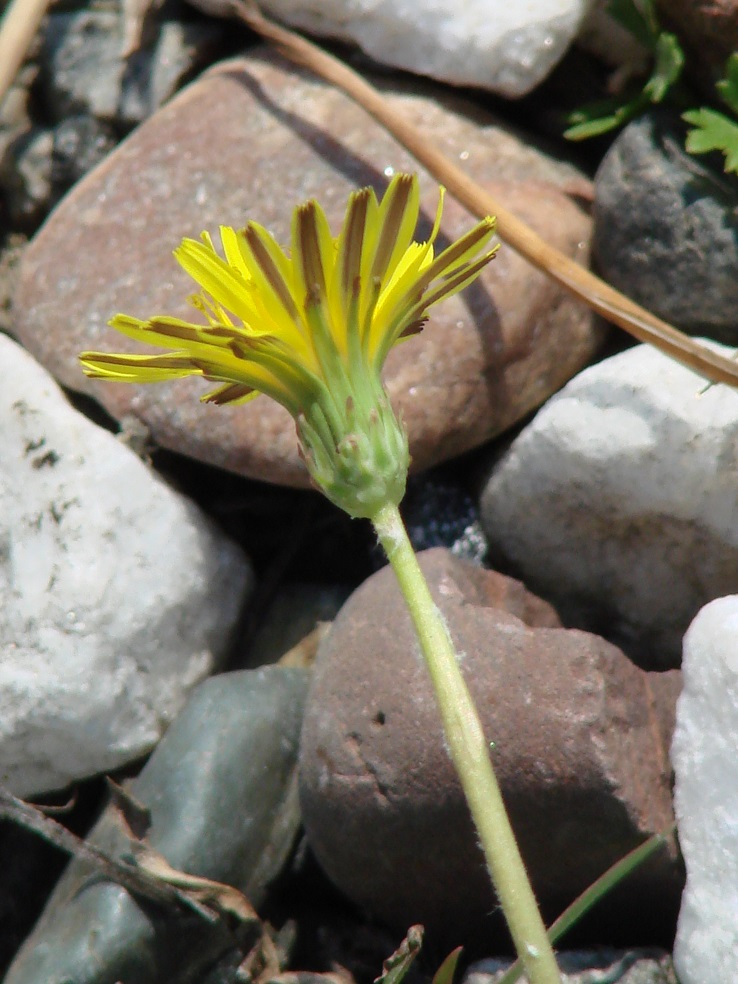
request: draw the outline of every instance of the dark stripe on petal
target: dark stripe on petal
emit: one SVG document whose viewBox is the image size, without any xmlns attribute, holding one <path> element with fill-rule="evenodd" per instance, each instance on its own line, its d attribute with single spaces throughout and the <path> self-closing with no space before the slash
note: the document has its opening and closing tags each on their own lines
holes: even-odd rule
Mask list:
<svg viewBox="0 0 738 984">
<path fill-rule="evenodd" d="M 414 179 L 412 175 L 401 174 L 387 194 L 392 195 L 387 213 L 381 228 L 371 272 L 372 277 L 383 278 L 386 272 L 395 247 L 412 190 Z"/>
<path fill-rule="evenodd" d="M 343 251 L 341 274 L 341 284 L 345 297 L 355 296 L 360 288 L 360 279 L 361 261 L 365 232 L 370 193 L 369 189 L 363 189 L 352 195 L 347 212 L 345 223 L 345 237 Z"/>
<path fill-rule="evenodd" d="M 319 298 L 325 297 L 326 281 L 322 263 L 317 226 L 315 203 L 311 201 L 297 208 L 298 242 L 301 262 L 306 288 L 309 293 L 317 292 Z"/>
<path fill-rule="evenodd" d="M 431 282 L 435 277 L 445 275 L 447 271 L 452 271 L 455 264 L 462 260 L 465 254 L 480 246 L 489 239 L 490 235 L 494 232 L 495 224 L 494 220 L 488 218 L 480 223 L 442 252 L 430 265 L 422 277 L 426 284 Z"/>
<path fill-rule="evenodd" d="M 214 404 L 220 406 L 230 403 L 241 401 L 253 394 L 257 392 L 254 388 L 244 384 L 226 384 L 201 397 L 201 402 Z"/>
<path fill-rule="evenodd" d="M 404 338 L 419 334 L 423 329 L 428 320 L 427 315 L 412 321 L 402 330 L 399 337 Z"/>
<path fill-rule="evenodd" d="M 413 310 L 407 313 L 409 317 L 414 318 L 442 299 L 452 295 L 460 290 L 470 282 L 496 255 L 496 250 L 484 255 L 472 263 L 466 263 L 460 267 L 450 276 L 442 279 L 435 284 L 424 294 Z"/>
<path fill-rule="evenodd" d="M 269 253 L 255 230 L 250 225 L 244 230 L 243 234 L 264 276 L 288 314 L 293 320 L 299 320 L 299 313 L 289 288 Z"/>
</svg>

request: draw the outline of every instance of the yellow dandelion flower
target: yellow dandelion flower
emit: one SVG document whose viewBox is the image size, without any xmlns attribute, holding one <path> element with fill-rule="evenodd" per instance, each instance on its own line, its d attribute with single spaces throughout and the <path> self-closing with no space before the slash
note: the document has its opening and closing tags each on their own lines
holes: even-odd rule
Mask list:
<svg viewBox="0 0 738 984">
<path fill-rule="evenodd" d="M 434 247 L 440 224 L 443 191 L 431 236 L 424 244 L 413 240 L 419 216 L 419 189 L 416 175 L 397 174 L 380 201 L 369 187 L 351 194 L 340 234 L 334 239 L 324 212 L 316 201 L 308 201 L 293 212 L 291 250 L 284 251 L 265 228 L 252 221 L 242 230 L 220 227 L 221 256 L 207 232 L 199 240 L 185 239 L 173 254 L 202 290 L 188 299 L 206 323 L 198 324 L 167 316 L 155 316 L 146 321 L 119 313 L 109 324 L 134 340 L 171 350 L 155 355 L 84 352 L 79 359 L 87 376 L 146 384 L 195 374 L 220 384 L 202 399 L 217 404 L 242 402 L 262 393 L 280 402 L 295 417 L 302 455 L 314 481 L 329 498 L 354 516 L 372 516 L 386 502 L 397 504 L 403 496 L 409 461 L 406 436 L 391 409 L 381 381 L 381 368 L 394 343 L 421 330 L 430 306 L 462 289 L 478 275 L 497 249 L 488 245 L 495 229 L 494 219 L 488 217 L 437 256 Z"/>
</svg>

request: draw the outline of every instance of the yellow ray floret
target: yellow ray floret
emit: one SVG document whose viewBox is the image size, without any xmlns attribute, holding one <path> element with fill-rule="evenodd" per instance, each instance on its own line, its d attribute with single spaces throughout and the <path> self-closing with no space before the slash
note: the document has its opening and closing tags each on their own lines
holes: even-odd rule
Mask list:
<svg viewBox="0 0 738 984">
<path fill-rule="evenodd" d="M 380 371 L 390 349 L 400 338 L 419 330 L 431 305 L 463 288 L 492 257 L 496 248 L 487 247 L 494 230 L 494 219 L 485 219 L 437 257 L 433 249 L 440 223 L 442 196 L 432 234 L 426 243 L 412 241 L 419 217 L 419 190 L 416 176 L 401 174 L 394 177 L 380 203 L 372 189 L 361 189 L 350 196 L 341 232 L 334 240 L 322 208 L 314 200 L 297 208 L 293 217 L 291 251 L 285 252 L 265 229 L 253 221 L 240 231 L 224 226 L 219 230 L 224 256 L 219 255 L 208 233 L 201 240 L 185 239 L 175 251 L 175 257 L 202 290 L 189 300 L 210 323 L 204 326 L 162 316 L 143 321 L 121 314 L 113 318 L 110 326 L 139 341 L 173 350 L 165 356 L 143 359 L 127 354 L 82 353 L 81 362 L 88 376 L 142 383 L 180 377 L 189 373 L 235 384 L 242 400 L 242 387 L 280 398 L 273 384 L 280 379 L 279 393 L 297 386 L 286 405 L 290 411 L 316 395 L 313 387 L 331 383 L 331 363 L 338 355 L 347 372 L 359 356 L 375 371 Z"/>
<path fill-rule="evenodd" d="M 414 241 L 420 210 L 418 177 L 401 173 L 393 178 L 380 202 L 370 187 L 351 194 L 339 235 L 333 238 L 324 210 L 313 200 L 298 207 L 293 214 L 290 250 L 283 250 L 265 228 L 252 221 L 242 230 L 220 227 L 221 255 L 207 232 L 198 240 L 184 239 L 173 255 L 201 289 L 188 300 L 206 322 L 198 324 L 163 315 L 144 320 L 117 314 L 109 325 L 134 340 L 168 350 L 158 355 L 85 352 L 79 358 L 88 377 L 147 384 L 194 374 L 220 384 L 202 399 L 219 404 L 242 402 L 262 392 L 278 401 L 295 417 L 308 468 L 323 489 L 326 470 L 360 453 L 356 430 L 362 426 L 383 433 L 392 446 L 390 457 L 400 454 L 407 439 L 387 436 L 394 427 L 379 373 L 393 344 L 421 330 L 430 307 L 472 282 L 498 249 L 490 244 L 496 223 L 489 216 L 439 254 L 435 252 L 443 201 L 443 189 L 430 238 L 424 242 Z M 381 470 L 385 452 L 372 464 Z"/>
</svg>

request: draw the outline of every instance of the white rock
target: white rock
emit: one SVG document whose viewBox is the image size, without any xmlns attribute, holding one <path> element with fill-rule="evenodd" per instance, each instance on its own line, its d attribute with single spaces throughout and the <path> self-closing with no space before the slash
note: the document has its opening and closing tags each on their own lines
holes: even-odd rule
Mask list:
<svg viewBox="0 0 738 984">
<path fill-rule="evenodd" d="M 491 556 L 503 554 L 531 589 L 555 602 L 566 622 L 609 635 L 653 669 L 679 665 L 682 634 L 702 604 L 736 589 L 738 574 L 738 391 L 717 385 L 702 393 L 705 381 L 649 346 L 637 346 L 582 372 L 546 404 L 492 471 L 482 496 L 482 521 L 491 545 Z"/>
<path fill-rule="evenodd" d="M 568 49 L 593 0 L 459 0 L 452 2 L 448 0 L 263 0 L 262 9 L 287 23 L 315 34 L 354 42 L 377 61 L 455 84 L 479 86 L 511 98 L 525 95 L 544 79 Z M 197 5 L 211 9 L 215 0 L 191 0 Z"/>
<path fill-rule="evenodd" d="M 180 708 L 190 688 L 213 669 L 252 578 L 247 561 L 191 504 L 154 475 L 127 447 L 72 408 L 50 376 L 19 346 L 0 334 L 2 382 L 0 389 L 0 782 L 23 797 L 60 788 L 74 780 L 119 767 L 149 751 Z"/>
<path fill-rule="evenodd" d="M 672 761 L 675 773 L 675 803 L 680 842 L 687 868 L 687 881 L 679 917 L 674 959 L 681 984 L 735 984 L 738 964 L 738 595 L 717 599 L 701 610 L 690 627 L 684 640 L 683 691 L 677 703 L 676 727 L 672 747 Z"/>
</svg>

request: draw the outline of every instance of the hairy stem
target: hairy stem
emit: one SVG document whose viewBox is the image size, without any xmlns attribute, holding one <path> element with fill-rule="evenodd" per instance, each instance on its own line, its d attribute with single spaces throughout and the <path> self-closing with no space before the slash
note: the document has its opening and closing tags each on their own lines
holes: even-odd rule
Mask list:
<svg viewBox="0 0 738 984">
<path fill-rule="evenodd" d="M 561 984 L 558 968 L 505 808 L 477 711 L 461 672 L 446 625 L 431 596 L 397 508 L 387 504 L 371 520 L 397 578 L 412 618 L 434 688 L 448 745 L 481 842 L 489 872 L 519 956 L 531 984 Z"/>
</svg>

